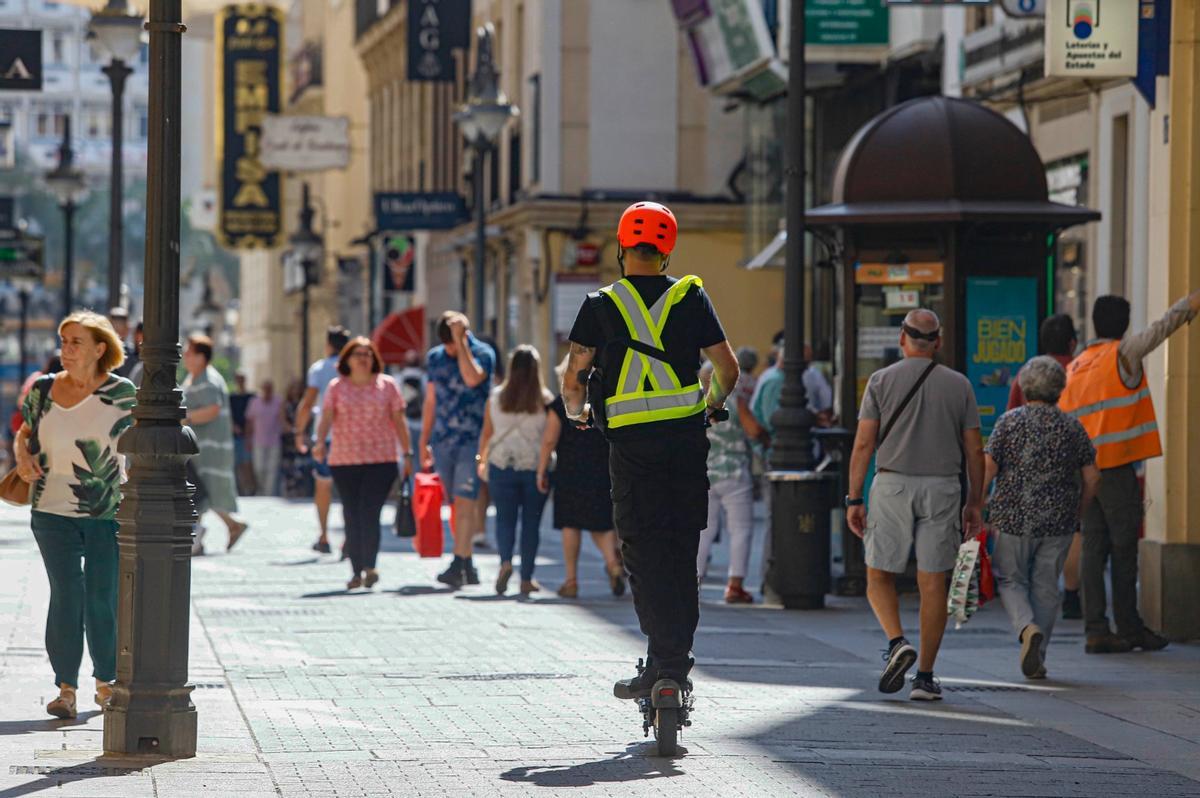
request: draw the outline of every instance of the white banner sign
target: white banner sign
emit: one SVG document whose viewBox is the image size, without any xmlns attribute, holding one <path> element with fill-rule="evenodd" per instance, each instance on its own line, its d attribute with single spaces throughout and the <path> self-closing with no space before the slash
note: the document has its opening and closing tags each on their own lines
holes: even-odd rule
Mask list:
<svg viewBox="0 0 1200 798">
<path fill-rule="evenodd" d="M 1053 76 L 1089 78 L 1096 77 L 1131 77 L 1137 75 L 1138 27 L 1139 3 L 1128 0 L 1046 0 L 1045 25 L 1045 75 Z"/>
<path fill-rule="evenodd" d="M 343 117 L 291 116 L 268 115 L 263 118 L 260 161 L 264 167 L 273 170 L 305 172 L 347 168 L 350 158 L 349 119 Z"/>
</svg>

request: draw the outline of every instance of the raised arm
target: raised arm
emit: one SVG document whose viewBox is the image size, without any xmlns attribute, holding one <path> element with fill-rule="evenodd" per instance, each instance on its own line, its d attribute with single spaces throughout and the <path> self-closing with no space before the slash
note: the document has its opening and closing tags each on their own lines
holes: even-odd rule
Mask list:
<svg viewBox="0 0 1200 798">
<path fill-rule="evenodd" d="M 449 324 L 457 352 L 457 364 L 464 381 L 469 388 L 475 388 L 487 380 L 488 374 L 475 358 L 469 344 L 466 317 L 461 315 Z"/>
<path fill-rule="evenodd" d="M 567 367 L 564 373 L 561 393 L 563 398 L 567 417 L 573 421 L 585 422 L 588 410 L 586 399 L 586 387 L 584 382 L 593 365 L 596 350 L 571 341 Z"/>
</svg>

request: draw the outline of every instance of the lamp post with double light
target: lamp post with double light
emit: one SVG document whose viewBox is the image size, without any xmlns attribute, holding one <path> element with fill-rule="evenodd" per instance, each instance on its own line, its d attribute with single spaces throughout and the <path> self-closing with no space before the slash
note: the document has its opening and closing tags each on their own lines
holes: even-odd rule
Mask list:
<svg viewBox="0 0 1200 798">
<path fill-rule="evenodd" d="M 64 117 L 64 133 L 59 149 L 59 161 L 56 167 L 44 176 L 45 183 L 56 197 L 63 215 L 64 227 L 63 308 L 64 317 L 70 313 L 73 306 L 74 216 L 77 202 L 83 195 L 86 189 L 86 184 L 83 173 L 73 165 L 74 155 L 71 144 L 71 118 L 69 114 Z"/>
<path fill-rule="evenodd" d="M 108 307 L 121 305 L 123 269 L 123 101 L 125 81 L 133 71 L 127 64 L 137 57 L 141 49 L 143 21 L 140 15 L 129 12 L 126 0 L 110 0 L 102 10 L 94 13 L 89 24 L 89 38 L 95 40 L 112 59 L 101 71 L 109 78 L 112 94 L 111 171 L 109 234 Z"/>
<path fill-rule="evenodd" d="M 519 115 L 519 109 L 509 102 L 499 86 L 499 77 L 493 57 L 494 27 L 489 23 L 477 29 L 477 47 L 476 68 L 470 79 L 470 97 L 454 116 L 466 141 L 473 151 L 474 199 L 476 219 L 476 249 L 473 291 L 476 330 L 482 335 L 485 322 L 484 298 L 486 241 L 486 218 L 483 171 L 485 154 L 495 146 L 504 127 L 509 120 Z"/>
</svg>

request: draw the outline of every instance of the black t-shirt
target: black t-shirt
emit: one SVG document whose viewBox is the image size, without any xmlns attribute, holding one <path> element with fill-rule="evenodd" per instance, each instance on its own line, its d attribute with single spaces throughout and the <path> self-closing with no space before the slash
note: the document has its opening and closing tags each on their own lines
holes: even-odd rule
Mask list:
<svg viewBox="0 0 1200 798">
<path fill-rule="evenodd" d="M 725 341 L 726 335 L 709 298 L 703 288 L 694 285 L 671 311 L 661 340 L 673 363 L 688 363 L 688 373 L 678 373 L 682 385 L 695 384 L 700 367 L 701 350 Z M 573 343 L 600 350 L 606 342 L 603 329 L 589 301 L 585 300 L 580 309 L 569 337 Z M 682 427 L 703 426 L 703 414 L 682 419 L 633 425 L 628 427 L 607 430 L 608 437 L 613 440 L 646 436 Z M 626 278 L 649 309 L 676 282 L 675 278 L 663 276 L 631 276 Z M 615 395 L 625 347 L 617 346 L 598 352 L 598 365 L 603 369 L 605 393 L 609 396 Z M 628 335 L 624 320 L 611 300 L 604 300 L 610 326 L 618 335 Z"/>
</svg>

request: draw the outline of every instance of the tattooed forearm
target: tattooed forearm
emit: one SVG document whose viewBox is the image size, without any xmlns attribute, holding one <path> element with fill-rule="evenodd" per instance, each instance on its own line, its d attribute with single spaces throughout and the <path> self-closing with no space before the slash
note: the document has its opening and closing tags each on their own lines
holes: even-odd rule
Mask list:
<svg viewBox="0 0 1200 798">
<path fill-rule="evenodd" d="M 578 419 L 587 412 L 585 406 L 586 392 L 585 385 L 587 375 L 591 368 L 595 357 L 595 349 L 571 342 L 567 367 L 563 376 L 562 392 L 566 413 L 572 419 Z"/>
</svg>

